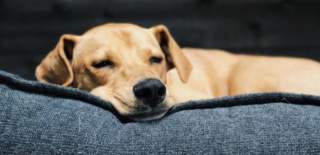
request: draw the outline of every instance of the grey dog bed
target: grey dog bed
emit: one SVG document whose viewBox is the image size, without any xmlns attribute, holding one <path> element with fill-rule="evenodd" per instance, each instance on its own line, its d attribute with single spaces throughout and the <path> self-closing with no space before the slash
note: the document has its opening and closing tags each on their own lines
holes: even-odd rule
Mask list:
<svg viewBox="0 0 320 155">
<path fill-rule="evenodd" d="M 139 154 L 264 154 L 320 154 L 320 97 L 316 96 L 280 93 L 254 94 L 220 98 L 198 101 L 191 101 L 181 106 L 175 107 L 162 119 L 149 122 L 132 122 L 118 115 L 109 102 L 104 101 L 85 92 L 70 88 L 64 88 L 56 85 L 44 84 L 33 81 L 29 81 L 8 73 L 0 71 L 0 154 Z"/>
</svg>

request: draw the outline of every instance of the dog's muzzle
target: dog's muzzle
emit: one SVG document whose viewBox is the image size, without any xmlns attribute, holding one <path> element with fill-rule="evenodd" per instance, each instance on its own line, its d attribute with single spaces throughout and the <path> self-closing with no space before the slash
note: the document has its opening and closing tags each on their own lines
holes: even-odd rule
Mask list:
<svg viewBox="0 0 320 155">
<path fill-rule="evenodd" d="M 166 92 L 166 88 L 165 86 L 160 80 L 151 78 L 150 79 L 146 79 L 137 83 L 133 88 L 133 92 L 134 94 L 137 99 L 143 102 L 143 104 L 148 105 L 152 107 L 154 107 L 161 103 L 165 98 Z"/>
</svg>

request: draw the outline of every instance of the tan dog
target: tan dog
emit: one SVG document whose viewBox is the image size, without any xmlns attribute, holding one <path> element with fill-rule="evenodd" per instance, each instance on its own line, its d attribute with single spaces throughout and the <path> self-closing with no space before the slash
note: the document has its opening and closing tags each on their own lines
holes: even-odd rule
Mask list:
<svg viewBox="0 0 320 155">
<path fill-rule="evenodd" d="M 106 100 L 111 101 L 120 114 L 135 120 L 148 120 L 158 118 L 164 115 L 171 106 L 190 100 L 202 99 L 239 94 L 261 92 L 289 92 L 313 94 L 320 95 L 320 64 L 312 60 L 293 58 L 237 55 L 218 50 L 210 50 L 186 48 L 181 49 L 175 41 L 166 27 L 161 25 L 147 29 L 131 24 L 106 24 L 92 29 L 80 36 L 72 35 L 63 35 L 56 46 L 36 69 L 36 78 L 41 81 L 79 88 L 88 91 Z"/>
</svg>

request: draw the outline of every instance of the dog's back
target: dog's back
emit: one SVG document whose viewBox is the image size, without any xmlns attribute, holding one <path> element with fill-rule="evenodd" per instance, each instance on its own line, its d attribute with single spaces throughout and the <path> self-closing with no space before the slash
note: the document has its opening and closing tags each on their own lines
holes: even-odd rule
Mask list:
<svg viewBox="0 0 320 155">
<path fill-rule="evenodd" d="M 320 77 L 320 64 L 317 62 L 309 59 L 271 56 L 264 56 L 248 55 L 234 54 L 221 50 L 206 49 L 184 48 L 183 51 L 191 61 L 194 69 L 189 82 L 191 87 L 202 87 L 203 92 L 208 95 L 210 94 L 214 96 L 222 96 L 239 94 L 263 92 L 285 92 L 302 93 L 320 95 L 320 89 L 319 81 Z"/>
</svg>

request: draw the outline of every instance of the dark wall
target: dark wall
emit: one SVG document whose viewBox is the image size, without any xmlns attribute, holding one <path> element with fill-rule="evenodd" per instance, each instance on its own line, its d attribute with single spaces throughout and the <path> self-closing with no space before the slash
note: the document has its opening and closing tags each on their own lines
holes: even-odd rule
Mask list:
<svg viewBox="0 0 320 155">
<path fill-rule="evenodd" d="M 67 33 L 80 34 L 84 31 L 96 25 L 108 22 L 130 22 L 146 26 L 151 26 L 157 24 L 166 24 L 169 28 L 180 45 L 207 48 L 219 48 L 231 50 L 235 52 L 275 55 L 287 55 L 308 57 L 320 60 L 320 0 L 314 0 L 157 0 L 44 0 L 0 0 L 0 68 L 20 75 L 27 78 L 33 78 L 33 71 L 35 67 L 56 43 L 60 35 Z"/>
</svg>

